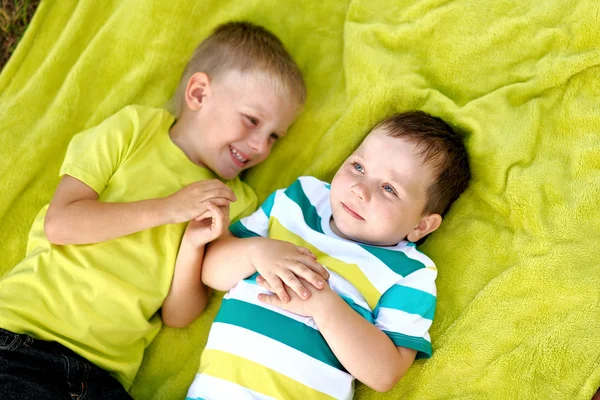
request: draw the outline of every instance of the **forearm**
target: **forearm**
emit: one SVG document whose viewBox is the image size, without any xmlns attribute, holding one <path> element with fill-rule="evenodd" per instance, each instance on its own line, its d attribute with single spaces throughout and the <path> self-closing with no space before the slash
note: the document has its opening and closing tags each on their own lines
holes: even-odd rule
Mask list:
<svg viewBox="0 0 600 400">
<path fill-rule="evenodd" d="M 210 295 L 210 290 L 201 282 L 202 267 L 204 252 L 204 246 L 199 248 L 193 246 L 184 239 L 181 244 L 179 252 L 177 257 L 174 276 L 169 293 L 162 306 L 162 317 L 163 321 L 166 325 L 179 328 L 187 326 L 197 318 L 205 309 Z"/>
<path fill-rule="evenodd" d="M 234 236 L 228 231 L 219 238 L 208 245 L 202 270 L 202 280 L 204 284 L 216 290 L 223 291 L 228 291 L 240 281 L 255 273 L 256 269 L 252 262 L 252 255 L 262 240 L 270 240 L 261 237 L 240 239 Z"/>
<path fill-rule="evenodd" d="M 315 322 L 323 336 L 336 356 L 349 373 L 366 385 L 378 391 L 386 391 L 392 388 L 406 372 L 414 360 L 414 352 L 409 350 L 405 353 L 400 352 L 391 340 L 378 328 L 353 311 L 338 295 L 328 297 L 326 302 L 317 314 L 313 315 Z"/>
<path fill-rule="evenodd" d="M 88 244 L 101 242 L 120 237 L 168 223 L 167 217 L 163 209 L 161 199 L 153 199 L 127 203 L 111 203 L 88 199 L 82 199 L 56 209 L 50 208 L 46 216 L 45 225 L 45 232 L 51 243 L 60 245 L 73 244 Z"/>
</svg>

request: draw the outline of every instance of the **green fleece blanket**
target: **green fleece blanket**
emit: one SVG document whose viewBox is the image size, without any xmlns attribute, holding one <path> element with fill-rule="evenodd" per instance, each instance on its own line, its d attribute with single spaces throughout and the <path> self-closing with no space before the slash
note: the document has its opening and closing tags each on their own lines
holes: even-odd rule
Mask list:
<svg viewBox="0 0 600 400">
<path fill-rule="evenodd" d="M 431 333 L 435 355 L 429 360 L 416 362 L 398 386 L 384 395 L 358 385 L 357 399 L 590 399 L 600 384 L 600 102 L 600 8 L 596 0 L 327 0 L 302 2 L 291 0 L 127 0 L 43 0 L 29 29 L 0 78 L 0 273 L 4 274 L 23 256 L 30 224 L 40 207 L 49 201 L 58 181 L 57 173 L 70 138 L 79 131 L 96 124 L 128 103 L 161 105 L 169 98 L 194 47 L 220 22 L 243 18 L 266 26 L 280 37 L 304 71 L 309 93 L 305 111 L 266 162 L 245 175 L 261 199 L 305 173 L 327 180 L 375 122 L 396 111 L 419 108 L 444 118 L 465 134 L 474 176 L 469 189 L 452 208 L 441 228 L 421 248 L 439 265 L 438 304 Z M 136 399 L 181 399 L 197 368 L 198 358 L 219 303 L 215 297 L 206 313 L 187 330 L 164 329 L 150 348 L 132 391 Z"/>
</svg>

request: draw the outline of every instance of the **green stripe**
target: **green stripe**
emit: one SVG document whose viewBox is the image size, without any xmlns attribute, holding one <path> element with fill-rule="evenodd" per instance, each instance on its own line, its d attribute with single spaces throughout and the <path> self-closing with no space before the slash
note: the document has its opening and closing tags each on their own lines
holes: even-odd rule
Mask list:
<svg viewBox="0 0 600 400">
<path fill-rule="evenodd" d="M 404 253 L 400 251 L 396 251 L 360 243 L 355 243 L 380 260 L 397 274 L 403 277 L 407 276 L 411 273 L 425 267 L 421 262 L 411 259 Z M 304 192 L 302 188 L 300 180 L 296 180 L 293 184 L 288 187 L 285 191 L 286 196 L 299 205 L 302 211 L 305 222 L 310 228 L 323 234 L 321 223 L 321 219 L 317 212 L 316 208 L 312 204 Z"/>
<path fill-rule="evenodd" d="M 372 313 L 354 302 L 351 298 L 341 295 L 339 296 L 355 311 L 370 323 L 374 325 L 374 318 Z"/>
<path fill-rule="evenodd" d="M 436 302 L 436 297 L 426 292 L 409 287 L 398 285 L 394 285 L 383 294 L 374 313 L 376 316 L 380 307 L 390 308 L 403 311 L 412 314 L 417 314 L 428 319 L 433 320 Z"/>
<path fill-rule="evenodd" d="M 425 358 L 429 358 L 432 354 L 432 350 L 431 343 L 424 339 L 425 338 L 410 336 L 406 335 L 395 332 L 382 331 L 389 337 L 395 345 L 412 349 L 417 351 L 416 359 Z"/>
<path fill-rule="evenodd" d="M 260 208 L 261 208 L 268 218 L 270 217 L 271 213 L 273 207 L 276 194 L 276 192 L 273 192 L 263 203 Z"/>
<path fill-rule="evenodd" d="M 405 277 L 416 271 L 426 267 L 424 264 L 407 256 L 403 251 L 396 251 L 378 247 L 362 244 L 358 244 L 364 249 L 380 260 L 397 274 L 403 277 Z"/>
<path fill-rule="evenodd" d="M 344 371 L 346 371 L 331 350 L 320 332 L 302 323 L 275 312 L 256 305 L 235 299 L 223 299 L 220 310 L 216 317 L 215 322 L 225 323 L 245 328 L 282 343 L 335 368 Z"/>
<path fill-rule="evenodd" d="M 257 272 L 245 279 L 243 280 L 246 282 L 253 284 L 257 284 L 256 281 L 257 276 L 258 278 L 259 273 Z"/>
<path fill-rule="evenodd" d="M 244 224 L 240 221 L 237 221 L 229 227 L 230 232 L 235 236 L 241 238 L 245 238 L 254 237 L 261 236 L 256 233 L 246 228 Z"/>
<path fill-rule="evenodd" d="M 304 192 L 300 181 L 297 180 L 284 191 L 285 195 L 300 206 L 306 224 L 313 230 L 322 233 L 324 233 L 321 226 L 321 219 L 317 212 L 316 208 L 312 204 Z"/>
</svg>

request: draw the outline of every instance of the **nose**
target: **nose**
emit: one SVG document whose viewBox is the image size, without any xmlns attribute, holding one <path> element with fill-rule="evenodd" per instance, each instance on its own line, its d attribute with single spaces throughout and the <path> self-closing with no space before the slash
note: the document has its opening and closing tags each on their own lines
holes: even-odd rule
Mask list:
<svg viewBox="0 0 600 400">
<path fill-rule="evenodd" d="M 364 183 L 360 182 L 358 183 L 357 183 L 351 187 L 351 192 L 362 201 L 365 202 L 369 202 L 371 198 L 370 192 L 368 188 Z"/>
<path fill-rule="evenodd" d="M 268 145 L 267 140 L 266 140 L 261 136 L 263 135 L 254 135 L 249 139 L 248 143 L 249 147 L 254 151 L 260 155 L 263 155 L 268 149 Z"/>
</svg>

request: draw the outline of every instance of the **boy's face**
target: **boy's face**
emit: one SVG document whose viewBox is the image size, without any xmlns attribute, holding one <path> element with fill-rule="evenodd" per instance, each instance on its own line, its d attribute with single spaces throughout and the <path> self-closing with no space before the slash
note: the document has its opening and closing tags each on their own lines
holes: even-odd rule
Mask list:
<svg viewBox="0 0 600 400">
<path fill-rule="evenodd" d="M 371 132 L 359 147 L 342 165 L 332 181 L 330 198 L 333 215 L 331 227 L 336 234 L 352 240 L 375 245 L 394 245 L 405 239 L 416 241 L 438 228 L 441 218 L 438 214 L 423 215 L 427 199 L 426 191 L 433 182 L 433 173 L 428 165 L 422 163 L 422 158 L 415 153 L 415 144 L 400 138 L 389 137 L 383 129 L 379 128 Z"/>
<path fill-rule="evenodd" d="M 205 74 L 195 74 L 190 81 L 199 75 L 197 86 L 192 83 L 188 84 L 188 91 L 192 101 L 197 100 L 197 104 L 193 104 L 186 110 L 187 126 L 188 137 L 186 153 L 197 162 L 207 167 L 224 179 L 233 179 L 243 170 L 258 164 L 267 158 L 275 142 L 286 134 L 288 128 L 296 117 L 299 111 L 297 104 L 279 93 L 264 77 L 249 73 L 241 73 L 237 71 L 228 71 L 211 82 Z"/>
</svg>

